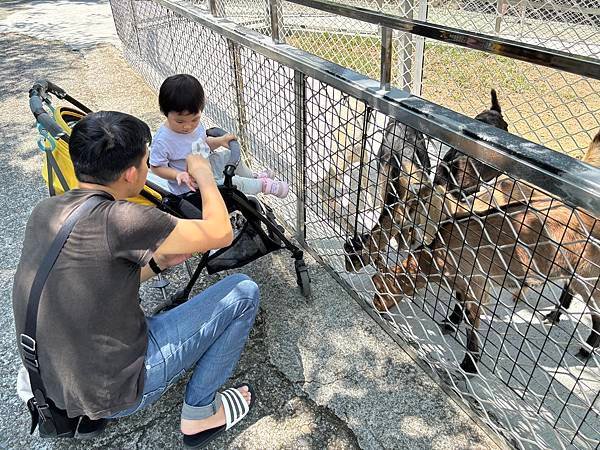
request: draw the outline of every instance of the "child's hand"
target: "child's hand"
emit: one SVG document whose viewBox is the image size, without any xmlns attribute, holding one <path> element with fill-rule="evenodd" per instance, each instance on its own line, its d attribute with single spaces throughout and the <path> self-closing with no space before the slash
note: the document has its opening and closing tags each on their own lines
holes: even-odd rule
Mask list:
<svg viewBox="0 0 600 450">
<path fill-rule="evenodd" d="M 176 177 L 176 180 L 179 186 L 183 183 L 186 184 L 188 188 L 192 191 L 196 191 L 197 187 L 198 187 L 194 179 L 190 176 L 188 172 L 179 172 Z"/>
</svg>

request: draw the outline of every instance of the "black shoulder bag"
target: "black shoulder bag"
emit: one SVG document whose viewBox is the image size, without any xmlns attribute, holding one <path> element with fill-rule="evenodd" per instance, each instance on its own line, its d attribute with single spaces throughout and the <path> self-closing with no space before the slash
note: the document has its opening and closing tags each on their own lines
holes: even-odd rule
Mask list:
<svg viewBox="0 0 600 450">
<path fill-rule="evenodd" d="M 37 271 L 32 284 L 28 300 L 24 331 L 20 336 L 19 342 L 22 354 L 23 362 L 28 372 L 31 387 L 34 397 L 27 402 L 32 421 L 30 434 L 31 435 L 39 424 L 40 435 L 47 437 L 74 437 L 80 417 L 69 418 L 65 410 L 60 409 L 47 397 L 41 375 L 37 352 L 38 346 L 36 339 L 37 319 L 41 293 L 47 279 L 67 239 L 76 223 L 94 207 L 104 200 L 102 196 L 94 195 L 86 200 L 71 213 L 63 224 L 42 261 Z"/>
</svg>

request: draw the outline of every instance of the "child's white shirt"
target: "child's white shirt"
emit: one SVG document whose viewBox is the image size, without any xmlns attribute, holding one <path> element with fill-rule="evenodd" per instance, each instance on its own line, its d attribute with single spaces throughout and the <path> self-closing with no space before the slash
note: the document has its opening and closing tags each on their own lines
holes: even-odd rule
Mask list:
<svg viewBox="0 0 600 450">
<path fill-rule="evenodd" d="M 206 140 L 207 136 L 205 127 L 201 124 L 192 132 L 187 134 L 177 133 L 173 131 L 164 123 L 156 132 L 153 139 L 150 152 L 150 165 L 157 167 L 170 167 L 180 171 L 185 171 L 187 167 L 186 158 L 192 151 L 193 144 L 199 141 L 207 147 Z M 168 180 L 169 190 L 175 194 L 179 195 L 189 192 L 189 188 L 184 184 L 178 185 L 177 181 L 173 180 Z"/>
</svg>

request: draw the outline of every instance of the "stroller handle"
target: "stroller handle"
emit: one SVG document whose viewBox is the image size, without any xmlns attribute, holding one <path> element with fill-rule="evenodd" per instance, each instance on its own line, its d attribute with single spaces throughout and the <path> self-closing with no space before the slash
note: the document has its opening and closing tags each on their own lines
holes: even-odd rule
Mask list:
<svg viewBox="0 0 600 450">
<path fill-rule="evenodd" d="M 66 94 L 64 90 L 53 84 L 45 80 L 41 80 L 34 83 L 33 87 L 29 91 L 29 102 L 30 108 L 36 120 L 50 135 L 56 139 L 64 138 L 66 136 L 63 130 L 49 114 L 44 107 L 44 102 L 50 102 L 48 95 L 50 93 L 55 95 L 59 98 L 63 98 Z"/>
<path fill-rule="evenodd" d="M 231 152 L 230 158 L 224 169 L 225 180 L 231 179 L 235 175 L 235 171 L 241 160 L 241 149 L 240 145 L 238 141 L 234 139 L 229 142 L 229 148 Z M 228 133 L 220 128 L 215 127 L 207 130 L 207 136 L 212 137 L 219 137 L 223 136 Z"/>
<path fill-rule="evenodd" d="M 44 107 L 44 104 L 51 105 L 51 99 L 50 95 L 53 95 L 60 99 L 64 99 L 85 113 L 91 113 L 91 110 L 68 94 L 63 89 L 49 81 L 45 80 L 37 80 L 29 91 L 29 102 L 30 108 L 36 120 L 50 135 L 56 139 L 62 139 L 68 142 L 68 136 Z"/>
</svg>

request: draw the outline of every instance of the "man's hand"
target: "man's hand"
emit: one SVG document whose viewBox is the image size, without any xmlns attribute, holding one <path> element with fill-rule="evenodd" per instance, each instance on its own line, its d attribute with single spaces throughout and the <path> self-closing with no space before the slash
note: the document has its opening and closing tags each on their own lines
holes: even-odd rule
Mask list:
<svg viewBox="0 0 600 450">
<path fill-rule="evenodd" d="M 186 159 L 187 167 L 187 173 L 194 175 L 197 171 L 207 171 L 212 177 L 212 173 L 210 168 L 210 164 L 207 158 L 202 157 L 198 154 L 189 154 Z"/>
<path fill-rule="evenodd" d="M 195 181 L 190 175 L 188 172 L 179 172 L 176 177 L 176 182 L 177 180 L 178 185 L 185 184 L 186 184 L 188 188 L 192 191 L 196 191 L 197 187 L 198 187 L 196 182 Z"/>
</svg>

